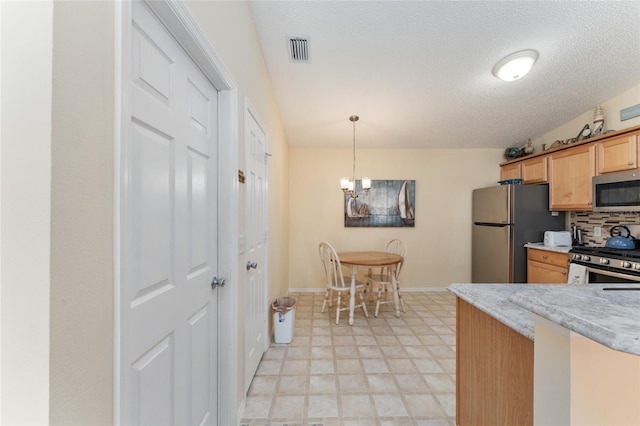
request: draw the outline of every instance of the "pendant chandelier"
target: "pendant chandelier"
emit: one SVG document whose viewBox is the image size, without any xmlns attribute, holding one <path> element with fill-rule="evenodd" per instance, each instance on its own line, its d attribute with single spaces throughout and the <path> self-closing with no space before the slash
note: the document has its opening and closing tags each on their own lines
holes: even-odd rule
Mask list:
<svg viewBox="0 0 640 426">
<path fill-rule="evenodd" d="M 356 160 L 355 137 L 355 124 L 359 119 L 358 115 L 353 115 L 348 118 L 353 124 L 353 170 L 352 179 L 347 178 L 349 177 L 344 177 L 340 179 L 341 188 L 345 194 L 349 194 L 350 198 L 357 198 L 355 183 L 356 169 Z M 362 177 L 362 189 L 366 192 L 368 192 L 371 186 L 371 179 L 367 177 Z"/>
</svg>

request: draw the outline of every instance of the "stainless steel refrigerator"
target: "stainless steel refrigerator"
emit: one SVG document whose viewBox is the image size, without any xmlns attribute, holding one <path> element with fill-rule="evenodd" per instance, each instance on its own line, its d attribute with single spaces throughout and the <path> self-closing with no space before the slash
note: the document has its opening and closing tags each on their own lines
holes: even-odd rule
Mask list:
<svg viewBox="0 0 640 426">
<path fill-rule="evenodd" d="M 527 254 L 524 245 L 529 242 L 542 242 L 544 231 L 565 230 L 565 212 L 550 212 L 548 208 L 548 185 L 502 185 L 472 190 L 472 283 L 525 283 L 527 279 Z"/>
</svg>

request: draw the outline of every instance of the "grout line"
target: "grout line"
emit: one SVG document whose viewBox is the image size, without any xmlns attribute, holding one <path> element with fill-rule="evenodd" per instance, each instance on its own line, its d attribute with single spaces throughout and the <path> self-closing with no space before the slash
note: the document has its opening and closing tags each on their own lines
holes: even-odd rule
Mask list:
<svg viewBox="0 0 640 426">
<path fill-rule="evenodd" d="M 309 416 L 309 406 L 311 399 L 311 377 L 319 374 L 311 372 L 313 360 L 328 360 L 324 358 L 313 358 L 314 344 L 313 336 L 329 336 L 330 352 L 333 369 L 332 377 L 336 393 L 319 392 L 312 395 L 320 396 L 333 395 L 337 404 L 337 418 L 323 418 L 326 426 L 343 425 L 345 419 L 353 419 L 342 405 L 342 395 L 362 395 L 356 391 L 344 393 L 340 378 L 349 376 L 349 372 L 339 371 L 339 361 L 344 360 L 340 365 L 356 360 L 361 371 L 357 374 L 362 380 L 372 411 L 366 421 L 380 425 L 382 420 L 395 419 L 405 424 L 417 424 L 426 420 L 424 416 L 418 416 L 407 399 L 408 395 L 430 395 L 437 409 L 445 416 L 447 412 L 444 404 L 437 396 L 455 398 L 455 377 L 446 366 L 451 366 L 450 356 L 455 357 L 455 296 L 448 292 L 438 293 L 403 293 L 408 312 L 397 319 L 393 314 L 392 305 L 382 305 L 378 319 L 371 315 L 368 319 L 356 313 L 354 326 L 348 326 L 347 316 L 343 312 L 339 326 L 335 324 L 335 306 L 319 316 L 325 293 L 290 294 L 299 299 L 299 313 L 294 331 L 294 343 L 285 346 L 280 359 L 280 373 L 276 381 L 276 392 L 280 389 L 283 373 L 290 355 L 296 356 L 295 360 L 300 361 L 300 353 L 304 354 L 306 365 L 303 394 L 287 392 L 286 396 L 305 396 L 301 419 L 291 419 L 289 425 L 306 425 L 320 418 Z M 398 395 L 404 406 L 408 416 L 379 416 L 374 403 L 377 395 Z M 424 352 L 443 372 L 423 372 L 416 362 L 418 358 L 406 349 L 411 346 L 424 347 Z M 415 374 L 418 383 L 426 384 L 427 393 L 402 390 L 398 375 Z M 373 392 L 369 382 L 369 376 L 388 376 L 396 389 L 392 392 Z M 268 417 L 264 419 L 242 419 L 242 424 L 266 424 L 277 426 L 272 421 L 278 393 L 272 395 Z M 430 374 L 437 374 L 454 384 L 451 388 L 443 392 L 439 383 L 436 388 L 425 376 Z M 351 336 L 356 356 L 350 357 L 337 350 L 336 340 L 341 343 L 347 343 L 346 336 Z M 375 359 L 381 359 L 388 371 L 384 373 L 376 372 L 368 373 L 364 366 Z M 417 372 L 392 371 L 393 359 L 406 360 Z M 382 358 L 365 358 L 359 354 L 361 347 L 376 348 Z M 444 423 L 453 424 L 454 417 L 436 417 Z M 397 336 L 413 336 L 415 340 L 407 338 L 405 344 Z M 392 342 L 385 336 L 396 336 L 398 342 Z M 308 337 L 304 343 L 300 343 L 300 337 Z M 269 350 L 283 346 L 272 344 Z M 367 342 L 367 336 L 373 337 L 373 342 Z M 450 348 L 453 354 L 449 354 L 444 348 Z M 357 343 L 358 336 L 365 343 Z M 421 349 L 415 349 L 416 353 L 422 353 Z M 273 358 L 262 356 L 264 360 Z M 296 343 L 296 331 L 299 336 Z M 302 348 L 295 351 L 290 348 Z M 455 411 L 453 406 L 448 411 Z"/>
</svg>

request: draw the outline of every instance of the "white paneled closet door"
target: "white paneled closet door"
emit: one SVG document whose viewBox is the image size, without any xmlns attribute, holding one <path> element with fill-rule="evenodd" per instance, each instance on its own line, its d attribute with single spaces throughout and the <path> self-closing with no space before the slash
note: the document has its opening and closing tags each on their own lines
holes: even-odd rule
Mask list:
<svg viewBox="0 0 640 426">
<path fill-rule="evenodd" d="M 217 269 L 217 178 L 218 92 L 144 3 L 134 1 L 131 38 L 130 122 L 125 123 L 128 132 L 122 155 L 125 172 L 123 190 L 123 233 L 121 315 L 122 320 L 121 416 L 126 424 L 164 425 L 175 424 L 217 424 L 217 308 L 218 288 L 212 288 L 211 281 Z"/>
<path fill-rule="evenodd" d="M 267 330 L 268 301 L 266 300 L 267 270 L 268 217 L 267 178 L 267 135 L 260 123 L 253 108 L 248 106 L 245 115 L 245 147 L 247 179 L 246 188 L 245 224 L 246 232 L 246 252 L 245 257 L 247 262 L 244 297 L 245 303 L 244 319 L 245 349 L 245 368 L 244 391 L 247 391 L 256 371 L 263 354 L 269 344 Z"/>
</svg>

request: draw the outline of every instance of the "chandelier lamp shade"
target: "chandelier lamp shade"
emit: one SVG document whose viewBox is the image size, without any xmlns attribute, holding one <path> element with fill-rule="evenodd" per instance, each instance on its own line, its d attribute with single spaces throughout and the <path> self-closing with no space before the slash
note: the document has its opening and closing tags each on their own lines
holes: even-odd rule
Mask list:
<svg viewBox="0 0 640 426">
<path fill-rule="evenodd" d="M 346 177 L 341 177 L 340 182 L 341 188 L 345 194 L 347 194 L 352 198 L 357 198 L 356 188 L 355 186 L 356 178 L 355 180 L 356 172 L 356 149 L 355 144 L 356 140 L 355 136 L 356 128 L 356 123 L 359 119 L 358 115 L 353 115 L 348 118 L 353 124 L 353 161 L 352 178 Z M 367 193 L 371 187 L 371 179 L 367 177 L 363 177 L 361 180 L 362 188 Z"/>
<path fill-rule="evenodd" d="M 538 57 L 538 53 L 534 50 L 524 50 L 512 54 L 499 61 L 495 66 L 493 70 L 493 74 L 504 81 L 515 81 L 525 76 L 530 70 Z"/>
</svg>

